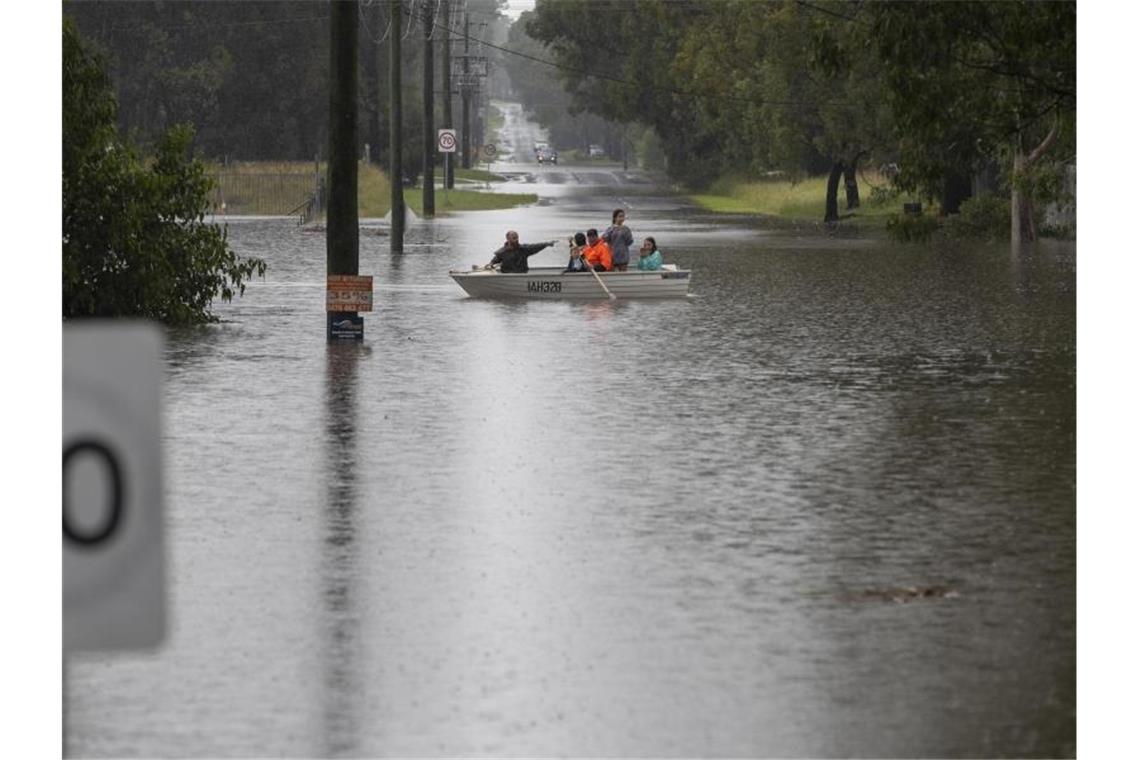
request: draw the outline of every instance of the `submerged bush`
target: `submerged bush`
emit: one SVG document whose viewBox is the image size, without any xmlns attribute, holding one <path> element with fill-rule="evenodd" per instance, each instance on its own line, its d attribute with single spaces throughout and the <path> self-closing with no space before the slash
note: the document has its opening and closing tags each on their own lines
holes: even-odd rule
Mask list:
<svg viewBox="0 0 1140 760">
<path fill-rule="evenodd" d="M 869 204 L 875 206 L 882 206 L 897 200 L 902 193 L 899 189 L 890 185 L 885 186 L 873 186 L 869 196 Z"/>
<path fill-rule="evenodd" d="M 889 216 L 886 223 L 886 231 L 891 238 L 898 242 L 927 242 L 939 228 L 939 222 L 936 217 L 925 215 L 896 215 Z"/>
<path fill-rule="evenodd" d="M 958 214 L 950 215 L 946 220 L 945 231 L 948 236 L 956 238 L 973 238 L 996 239 L 1008 238 L 1010 234 L 1010 201 L 1008 197 L 991 195 L 971 198 L 962 203 Z"/>
</svg>

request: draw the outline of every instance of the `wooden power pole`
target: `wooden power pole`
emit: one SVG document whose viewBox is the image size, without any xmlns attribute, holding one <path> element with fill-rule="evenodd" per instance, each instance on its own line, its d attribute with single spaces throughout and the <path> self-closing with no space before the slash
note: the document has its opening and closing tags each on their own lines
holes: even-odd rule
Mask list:
<svg viewBox="0 0 1140 760">
<path fill-rule="evenodd" d="M 470 89 L 469 74 L 470 68 L 469 45 L 469 19 L 465 6 L 464 13 L 464 41 L 463 74 L 461 78 L 462 126 L 462 168 L 467 169 L 471 168 L 470 112 Z"/>
<path fill-rule="evenodd" d="M 434 73 L 432 40 L 433 36 L 433 10 L 430 3 L 424 4 L 423 28 L 424 59 L 423 68 L 423 195 L 423 214 L 427 219 L 435 216 L 434 183 L 434 162 L 436 150 L 436 139 L 434 123 Z"/>
<path fill-rule="evenodd" d="M 346 0 L 332 0 L 331 9 L 329 115 L 329 198 L 327 212 L 326 253 L 329 297 L 326 302 L 327 338 L 363 338 L 363 322 L 356 313 L 361 303 L 359 296 L 359 232 L 357 174 L 357 93 L 358 76 L 357 3 Z M 367 310 L 371 308 L 371 283 L 369 279 Z"/>
<path fill-rule="evenodd" d="M 444 36 L 442 43 L 442 62 L 441 66 L 443 102 L 442 121 L 441 129 L 450 129 L 454 127 L 452 119 L 451 46 L 450 32 L 451 14 L 451 0 L 442 0 L 442 31 Z M 454 163 L 450 161 L 445 164 L 444 187 L 451 190 L 454 186 Z"/>
<path fill-rule="evenodd" d="M 405 222 L 405 211 L 403 193 L 401 81 L 401 56 L 400 33 L 402 10 L 402 0 L 391 0 L 390 5 L 389 119 L 389 137 L 391 216 L 390 249 L 393 254 L 402 253 Z"/>
</svg>

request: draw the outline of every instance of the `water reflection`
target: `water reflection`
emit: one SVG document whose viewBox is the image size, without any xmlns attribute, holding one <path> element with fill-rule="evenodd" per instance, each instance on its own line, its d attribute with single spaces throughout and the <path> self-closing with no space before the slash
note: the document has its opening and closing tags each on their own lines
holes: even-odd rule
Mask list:
<svg viewBox="0 0 1140 760">
<path fill-rule="evenodd" d="M 357 713 L 362 689 L 360 681 L 361 637 L 358 591 L 353 581 L 358 579 L 356 568 L 358 558 L 357 513 L 359 500 L 356 422 L 357 418 L 358 366 L 368 346 L 353 341 L 329 343 L 326 350 L 325 427 L 326 493 L 323 547 L 321 553 L 321 592 L 324 659 L 323 744 L 318 755 L 326 757 L 354 755 L 358 744 L 359 722 Z"/>
<path fill-rule="evenodd" d="M 486 262 L 518 215 L 489 213 L 411 226 L 405 255 L 391 258 L 381 236 L 362 251 L 362 269 L 377 276 L 377 311 L 367 321 L 365 345 L 328 345 L 312 328 L 323 303 L 324 241 L 283 222 L 249 222 L 233 235 L 244 254 L 272 252 L 272 276 L 220 310 L 224 322 L 170 344 L 171 507 L 176 631 L 159 658 L 79 661 L 68 715 L 77 756 L 320 756 L 389 754 L 399 756 L 1057 756 L 1075 749 L 1075 253 L 1044 246 L 1012 263 L 1007 247 L 907 248 L 836 239 L 674 230 L 668 259 L 696 270 L 695 298 L 681 302 L 497 302 L 466 298 L 445 271 Z M 961 596 L 913 601 L 849 601 L 867 589 L 952 584 Z M 570 227 L 571 197 L 528 213 L 528 238 Z M 642 209 L 645 230 L 666 230 L 678 215 Z M 431 242 L 431 227 L 450 230 L 448 248 Z"/>
</svg>

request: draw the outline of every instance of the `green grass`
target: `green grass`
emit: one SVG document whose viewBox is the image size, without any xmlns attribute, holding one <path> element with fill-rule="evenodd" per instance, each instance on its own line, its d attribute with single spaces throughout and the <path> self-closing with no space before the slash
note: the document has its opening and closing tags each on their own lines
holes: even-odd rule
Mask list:
<svg viewBox="0 0 1140 760">
<path fill-rule="evenodd" d="M 457 180 L 465 180 L 481 182 L 501 182 L 506 180 L 502 176 L 485 170 L 477 169 L 456 169 L 454 175 Z"/>
<path fill-rule="evenodd" d="M 312 193 L 316 183 L 316 166 L 311 162 L 232 162 L 224 166 L 215 162 L 204 162 L 207 174 L 214 179 L 215 185 L 211 193 L 211 201 L 217 210 L 224 201 L 226 213 L 239 215 L 248 214 L 283 214 L 292 212 Z"/>
<path fill-rule="evenodd" d="M 435 208 L 437 216 L 454 211 L 472 211 L 502 209 L 537 203 L 536 194 L 514 194 L 488 193 L 456 188 L 447 191 L 446 196 L 442 187 L 438 183 L 435 192 Z M 362 217 L 384 217 L 391 208 L 390 184 L 386 174 L 374 166 L 361 166 L 358 175 L 359 212 Z M 422 187 L 405 187 L 404 202 L 415 214 L 422 214 Z M 499 180 L 503 178 L 477 170 L 456 170 L 456 178 L 476 179 Z M 437 180 L 442 183 L 442 171 L 438 171 Z"/>
<path fill-rule="evenodd" d="M 781 179 L 746 180 L 737 178 L 724 178 L 715 183 L 708 193 L 690 195 L 693 201 L 706 209 L 721 213 L 740 213 L 772 216 L 787 220 L 823 221 L 825 208 L 827 176 L 807 178 L 797 182 Z M 839 189 L 840 216 L 854 212 L 854 217 L 848 221 L 878 225 L 883 224 L 888 216 L 899 212 L 898 202 L 875 204 L 870 201 L 872 185 L 860 175 L 859 182 L 861 206 L 852 212 L 845 211 L 846 197 L 842 184 Z M 887 184 L 885 180 L 868 173 L 866 177 L 877 185 Z"/>
</svg>

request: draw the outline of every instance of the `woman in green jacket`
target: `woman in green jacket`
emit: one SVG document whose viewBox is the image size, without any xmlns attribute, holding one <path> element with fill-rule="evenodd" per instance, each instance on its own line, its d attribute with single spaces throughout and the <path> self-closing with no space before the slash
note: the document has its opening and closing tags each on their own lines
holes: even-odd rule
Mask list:
<svg viewBox="0 0 1140 760">
<path fill-rule="evenodd" d="M 640 254 L 637 266 L 638 270 L 657 270 L 662 268 L 663 260 L 662 253 L 658 250 L 654 237 L 647 237 L 643 241 L 639 253 Z"/>
</svg>

